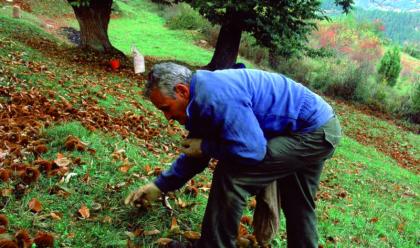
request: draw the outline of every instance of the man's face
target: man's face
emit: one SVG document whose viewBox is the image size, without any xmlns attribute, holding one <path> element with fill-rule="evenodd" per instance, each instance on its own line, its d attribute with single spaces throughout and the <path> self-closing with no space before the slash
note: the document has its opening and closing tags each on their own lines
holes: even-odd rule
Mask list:
<svg viewBox="0 0 420 248">
<path fill-rule="evenodd" d="M 151 91 L 150 98 L 151 102 L 159 109 L 163 112 L 167 120 L 177 120 L 180 124 L 184 125 L 187 120 L 186 109 L 189 102 L 189 86 L 180 83 L 175 86 L 175 98 L 174 98 L 163 93 L 157 88 L 156 88 Z"/>
</svg>

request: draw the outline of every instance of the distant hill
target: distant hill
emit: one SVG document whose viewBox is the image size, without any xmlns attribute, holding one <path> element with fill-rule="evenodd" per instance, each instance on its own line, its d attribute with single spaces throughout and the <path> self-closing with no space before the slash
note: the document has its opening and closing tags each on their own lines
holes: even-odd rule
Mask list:
<svg viewBox="0 0 420 248">
<path fill-rule="evenodd" d="M 384 11 L 405 12 L 420 12 L 420 1 L 416 0 L 354 0 L 356 8 L 367 10 L 380 10 Z M 334 0 L 322 0 L 322 7 L 329 12 L 339 12 L 340 8 L 336 7 Z"/>
<path fill-rule="evenodd" d="M 384 37 L 390 39 L 395 43 L 402 44 L 408 43 L 420 45 L 420 1 L 416 0 L 355 0 L 355 6 L 351 13 L 359 23 L 376 23 L 382 26 Z M 322 7 L 331 17 L 339 17 L 343 15 L 341 9 L 335 5 L 334 0 L 324 0 L 322 3 Z"/>
<path fill-rule="evenodd" d="M 361 8 L 368 10 L 381 10 L 385 11 L 406 12 L 420 12 L 420 1 L 414 0 L 355 0 L 355 3 L 356 7 Z"/>
<path fill-rule="evenodd" d="M 391 40 L 396 43 L 400 44 L 411 43 L 415 44 L 420 45 L 420 12 L 403 12 L 385 11 L 374 9 L 370 10 L 356 9 L 353 14 L 355 18 L 358 22 L 373 22 L 377 23 L 382 26 L 383 33 L 385 37 Z"/>
</svg>

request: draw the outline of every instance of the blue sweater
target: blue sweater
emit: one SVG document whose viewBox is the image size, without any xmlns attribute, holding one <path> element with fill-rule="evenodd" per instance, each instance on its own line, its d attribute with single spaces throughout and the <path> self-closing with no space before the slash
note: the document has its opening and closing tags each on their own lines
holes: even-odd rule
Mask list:
<svg viewBox="0 0 420 248">
<path fill-rule="evenodd" d="M 156 185 L 164 192 L 175 190 L 181 187 L 196 174 L 206 169 L 210 156 L 219 160 L 240 164 L 252 165 L 260 162 L 265 158 L 267 141 L 272 137 L 296 133 L 312 132 L 327 122 L 334 114 L 331 106 L 319 96 L 300 84 L 282 75 L 258 70 L 246 69 L 231 69 L 212 72 L 200 70 L 195 73 L 190 83 L 190 101 L 186 111 L 188 118 L 186 125 L 190 138 L 199 138 L 203 140 L 201 147 L 204 158 L 192 158 L 182 154 L 172 165 L 170 169 L 162 173 L 155 181 Z"/>
</svg>

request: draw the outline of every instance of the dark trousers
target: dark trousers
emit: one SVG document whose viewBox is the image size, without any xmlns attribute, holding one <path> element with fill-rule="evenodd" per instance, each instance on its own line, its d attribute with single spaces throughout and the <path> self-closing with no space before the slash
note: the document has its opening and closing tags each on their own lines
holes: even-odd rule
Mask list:
<svg viewBox="0 0 420 248">
<path fill-rule="evenodd" d="M 202 235 L 195 247 L 200 248 L 236 248 L 236 241 L 239 224 L 248 196 L 257 194 L 273 181 L 277 181 L 280 191 L 282 208 L 286 219 L 286 224 L 288 247 L 300 247 L 305 248 L 318 247 L 318 238 L 316 226 L 315 204 L 314 199 L 325 160 L 332 156 L 341 136 L 341 130 L 337 119 L 333 118 L 326 124 L 315 131 L 309 133 L 281 136 L 271 139 L 268 143 L 266 156 L 262 163 L 252 166 L 239 165 L 221 161 L 215 169 L 207 206 L 202 226 Z"/>
</svg>

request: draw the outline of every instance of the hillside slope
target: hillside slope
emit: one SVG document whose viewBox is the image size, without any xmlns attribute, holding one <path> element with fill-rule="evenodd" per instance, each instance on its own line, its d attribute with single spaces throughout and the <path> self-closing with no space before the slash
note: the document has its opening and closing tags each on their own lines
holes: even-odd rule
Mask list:
<svg viewBox="0 0 420 248">
<path fill-rule="evenodd" d="M 157 247 L 157 238 L 166 237 L 184 240 L 182 232 L 189 230 L 199 231 L 210 184 L 211 168 L 191 181 L 188 186 L 169 197 L 173 212 L 157 203 L 153 209 L 138 211 L 123 205 L 122 201 L 129 191 L 150 181 L 176 157 L 180 140 L 184 134 L 180 126 L 167 123 L 159 112 L 141 96 L 144 77 L 133 74 L 131 65 L 125 65 L 118 71 L 111 71 L 107 62 L 93 54 L 85 54 L 44 31 L 33 21 L 12 19 L 0 14 L 0 150 L 1 176 L 6 170 L 14 172 L 8 180 L 2 176 L 0 187 L 0 212 L 9 218 L 8 233 L 12 234 L 25 227 L 33 236 L 38 231 L 52 232 L 56 239 L 56 247 L 127 247 Z M 334 158 L 327 162 L 318 197 L 320 243 L 325 247 L 416 247 L 420 238 L 416 219 L 420 217 L 416 207 L 419 191 L 418 177 L 420 153 L 419 136 L 410 132 L 388 120 L 375 117 L 368 112 L 338 101 L 329 100 L 335 107 L 344 126 L 345 137 Z M 111 25 L 111 31 L 140 22 L 139 16 L 129 16 L 135 20 L 115 22 Z M 146 29 L 149 18 L 158 18 L 150 9 L 142 17 L 141 21 Z M 285 245 L 285 235 L 283 227 L 273 246 Z M 34 197 L 43 205 L 36 211 L 29 204 Z M 147 68 L 162 59 L 148 56 Z M 184 61 L 201 52 L 192 47 Z M 162 27 L 166 39 L 173 39 L 173 34 Z M 162 43 L 162 51 L 171 50 L 173 45 Z M 149 44 L 159 38 L 147 36 Z M 252 208 L 247 208 L 245 215 L 251 215 Z M 131 40 L 120 46 L 129 48 Z M 36 170 L 42 171 L 39 177 L 34 176 Z M 176 232 L 173 227 L 175 222 L 179 227 Z M 253 231 L 244 224 L 245 230 Z M 191 59 L 190 64 L 198 63 Z"/>
</svg>

